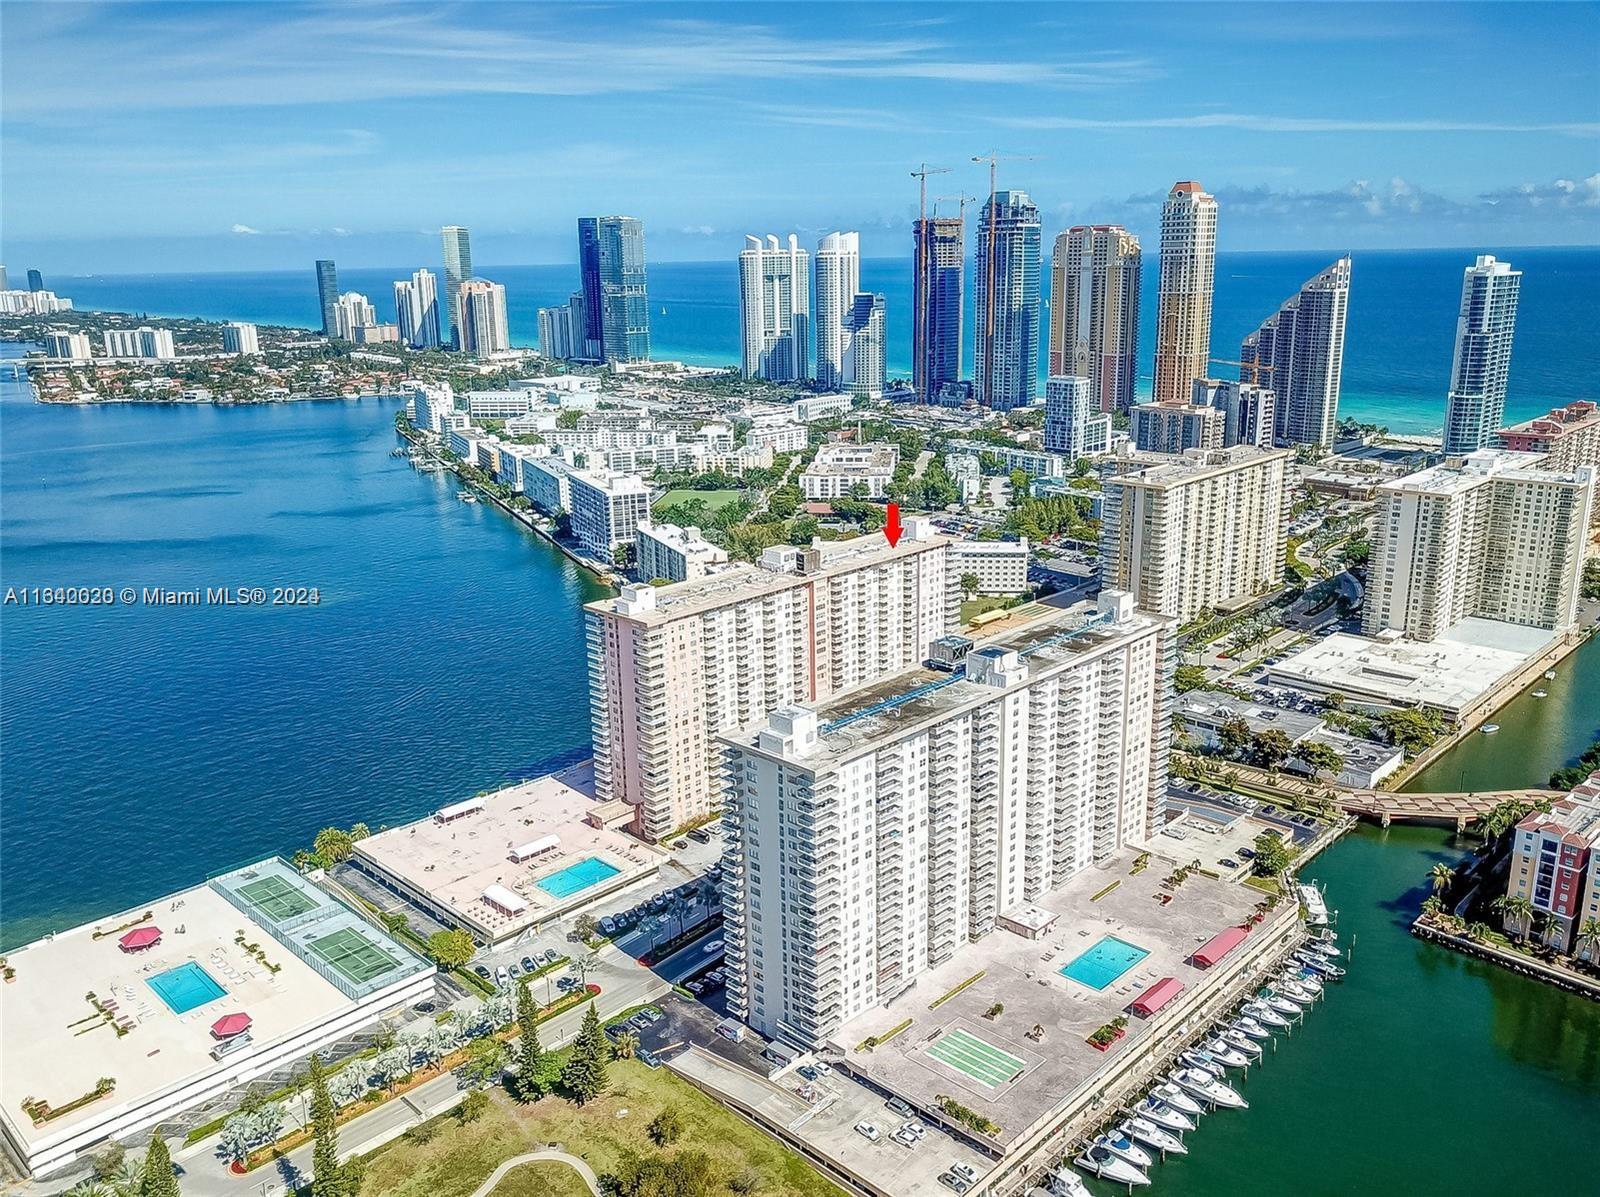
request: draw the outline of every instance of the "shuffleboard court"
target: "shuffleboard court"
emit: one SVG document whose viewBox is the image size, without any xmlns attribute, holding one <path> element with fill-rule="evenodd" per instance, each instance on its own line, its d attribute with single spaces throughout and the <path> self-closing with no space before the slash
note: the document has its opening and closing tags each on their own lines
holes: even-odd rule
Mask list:
<svg viewBox="0 0 1600 1197">
<path fill-rule="evenodd" d="M 282 878 L 270 874 L 237 887 L 238 892 L 274 922 L 280 922 L 306 912 L 318 905 L 315 900 L 299 890 Z"/>
<path fill-rule="evenodd" d="M 350 928 L 342 928 L 306 944 L 309 951 L 355 984 L 362 984 L 399 967 L 397 961 L 373 942 Z"/>
<path fill-rule="evenodd" d="M 926 1049 L 926 1054 L 938 1061 L 961 1072 L 987 1086 L 994 1087 L 1009 1083 L 1026 1067 L 1025 1061 L 960 1028 L 956 1028 L 947 1032 Z"/>
</svg>

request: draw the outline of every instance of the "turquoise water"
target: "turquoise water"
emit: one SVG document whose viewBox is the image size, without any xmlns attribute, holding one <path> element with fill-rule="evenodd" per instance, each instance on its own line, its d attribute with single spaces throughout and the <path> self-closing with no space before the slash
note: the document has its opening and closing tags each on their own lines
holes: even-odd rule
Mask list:
<svg viewBox="0 0 1600 1197">
<path fill-rule="evenodd" d="M 1147 956 L 1148 951 L 1114 936 L 1107 935 L 1059 970 L 1063 975 L 1095 990 L 1104 990 Z"/>
<path fill-rule="evenodd" d="M 1600 324 L 1600 249 L 1485 246 L 1453 250 L 1355 251 L 1340 413 L 1405 431 L 1435 431 L 1440 427 L 1450 368 L 1462 271 L 1478 252 L 1494 252 L 1524 271 L 1507 401 L 1511 418 L 1526 418 L 1573 399 L 1592 398 L 1593 379 L 1600 375 L 1600 341 L 1591 331 Z M 310 261 L 301 269 L 279 272 L 63 277 L 52 284 L 83 307 L 161 315 L 246 320 L 312 327 L 319 319 Z M 737 264 L 730 262 L 656 263 L 649 267 L 653 356 L 702 364 L 733 364 L 739 359 Z M 1240 341 L 1306 280 L 1344 251 L 1336 247 L 1319 252 L 1221 253 L 1216 270 L 1212 352 L 1219 358 L 1237 358 Z M 513 342 L 535 346 L 537 308 L 565 302 L 577 283 L 575 267 L 483 265 L 481 272 L 506 285 Z M 870 259 L 862 263 L 862 287 L 886 294 L 890 373 L 910 375 L 911 267 L 909 259 Z M 393 319 L 392 281 L 415 269 L 415 265 L 340 270 L 341 289 L 366 292 L 384 319 Z M 1157 254 L 1146 247 L 1139 360 L 1140 387 L 1148 393 L 1156 314 Z M 970 312 L 964 365 L 972 368 Z"/>
<path fill-rule="evenodd" d="M 602 882 L 620 873 L 621 869 L 597 857 L 588 857 L 536 882 L 538 887 L 557 899 L 564 899 Z"/>
<path fill-rule="evenodd" d="M 226 995 L 226 991 L 199 965 L 192 961 L 146 979 L 147 983 L 157 994 L 173 1013 L 181 1015 Z"/>
</svg>

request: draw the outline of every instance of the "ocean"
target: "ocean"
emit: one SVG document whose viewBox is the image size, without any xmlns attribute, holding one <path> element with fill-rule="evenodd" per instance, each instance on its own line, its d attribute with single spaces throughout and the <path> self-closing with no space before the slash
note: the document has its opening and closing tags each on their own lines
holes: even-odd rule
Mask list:
<svg viewBox="0 0 1600 1197">
<path fill-rule="evenodd" d="M 1340 412 L 1402 432 L 1436 432 L 1441 428 L 1451 363 L 1462 271 L 1478 252 L 1494 252 L 1524 272 L 1507 402 L 1508 418 L 1522 420 L 1574 399 L 1591 397 L 1600 368 L 1600 248 L 1481 249 L 1353 252 L 1352 285 Z M 51 277 L 50 284 L 85 308 L 163 316 L 229 319 L 312 327 L 320 321 L 312 268 L 300 271 Z M 656 263 L 649 268 L 653 356 L 699 364 L 736 364 L 739 357 L 739 316 L 736 263 L 730 262 Z M 1338 252 L 1220 253 L 1217 262 L 1212 350 L 1218 358 L 1237 358 L 1240 341 Z M 480 273 L 506 285 L 512 338 L 516 345 L 536 347 L 538 308 L 564 303 L 578 282 L 574 266 L 480 266 Z M 862 286 L 886 294 L 890 373 L 910 376 L 912 274 L 910 260 L 868 259 L 862 263 Z M 384 320 L 393 319 L 392 283 L 416 267 L 341 270 L 340 286 L 367 294 Z M 1156 254 L 1146 254 L 1139 363 L 1141 391 L 1149 392 L 1158 288 Z"/>
</svg>

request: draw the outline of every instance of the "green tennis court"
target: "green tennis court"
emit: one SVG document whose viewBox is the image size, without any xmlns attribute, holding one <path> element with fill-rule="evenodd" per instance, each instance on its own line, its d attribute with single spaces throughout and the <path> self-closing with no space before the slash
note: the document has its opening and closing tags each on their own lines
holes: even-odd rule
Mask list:
<svg viewBox="0 0 1600 1197">
<path fill-rule="evenodd" d="M 958 1070 L 987 1086 L 994 1087 L 1011 1082 L 1025 1067 L 1025 1061 L 1008 1053 L 961 1029 L 957 1028 L 948 1032 L 926 1049 L 926 1054 L 938 1061 Z"/>
<path fill-rule="evenodd" d="M 315 908 L 319 903 L 282 878 L 274 875 L 268 875 L 237 887 L 237 891 L 274 922 L 281 922 Z"/>
<path fill-rule="evenodd" d="M 310 942 L 307 946 L 310 952 L 355 984 L 360 985 L 397 968 L 398 964 L 390 955 L 359 933 L 347 927 L 343 928 Z"/>
</svg>

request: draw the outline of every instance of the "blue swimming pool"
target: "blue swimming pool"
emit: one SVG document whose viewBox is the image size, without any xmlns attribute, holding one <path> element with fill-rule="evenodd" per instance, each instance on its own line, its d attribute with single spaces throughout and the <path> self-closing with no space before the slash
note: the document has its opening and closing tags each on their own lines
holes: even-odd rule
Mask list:
<svg viewBox="0 0 1600 1197">
<path fill-rule="evenodd" d="M 598 857 L 591 856 L 566 867 L 536 882 L 538 887 L 557 899 L 564 899 L 604 881 L 621 872 L 619 868 Z"/>
<path fill-rule="evenodd" d="M 1095 990 L 1103 990 L 1149 955 L 1148 951 L 1108 934 L 1075 958 L 1060 970 L 1063 975 Z"/>
<path fill-rule="evenodd" d="M 193 961 L 148 978 L 147 983 L 174 1014 L 183 1014 L 226 995 L 226 991 L 199 965 Z"/>
</svg>

